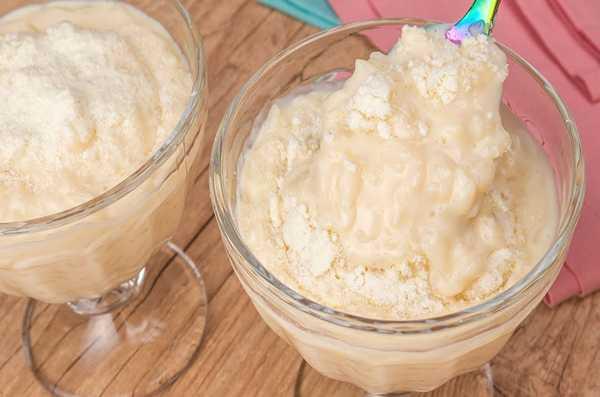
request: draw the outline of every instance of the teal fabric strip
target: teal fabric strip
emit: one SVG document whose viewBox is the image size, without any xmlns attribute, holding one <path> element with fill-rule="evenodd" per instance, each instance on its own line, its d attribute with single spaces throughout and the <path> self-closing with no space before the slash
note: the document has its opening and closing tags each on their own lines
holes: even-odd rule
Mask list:
<svg viewBox="0 0 600 397">
<path fill-rule="evenodd" d="M 310 13 L 318 15 L 329 23 L 331 27 L 341 24 L 340 20 L 329 4 L 328 0 L 289 0 L 289 2 L 293 4 L 300 9 L 303 9 Z"/>
<path fill-rule="evenodd" d="M 340 21 L 329 5 L 326 0 L 259 0 L 259 3 L 271 7 L 306 23 L 321 29 L 328 29 L 339 25 Z"/>
</svg>

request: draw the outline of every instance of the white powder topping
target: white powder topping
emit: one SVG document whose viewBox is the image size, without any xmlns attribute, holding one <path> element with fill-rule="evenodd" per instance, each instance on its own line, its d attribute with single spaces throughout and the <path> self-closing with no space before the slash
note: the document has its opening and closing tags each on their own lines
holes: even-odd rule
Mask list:
<svg viewBox="0 0 600 397">
<path fill-rule="evenodd" d="M 352 130 L 357 131 L 370 130 L 376 128 L 381 136 L 388 139 L 390 135 L 390 129 L 381 121 L 386 119 L 391 113 L 390 97 L 391 91 L 391 83 L 386 77 L 379 74 L 372 74 L 361 84 L 356 93 L 352 98 L 350 102 L 350 112 L 347 121 L 348 125 Z"/>
<path fill-rule="evenodd" d="M 507 66 L 505 62 L 494 62 L 502 56 L 497 49 L 489 45 L 488 38 L 482 35 L 472 39 L 466 40 L 464 44 L 457 49 L 453 44 L 438 37 L 433 37 L 420 28 L 406 28 L 403 32 L 403 37 L 392 52 L 391 56 L 395 58 L 395 68 L 408 74 L 412 79 L 420 95 L 435 102 L 448 104 L 455 100 L 459 92 L 470 92 L 486 72 L 498 75 L 503 79 L 507 76 Z"/>
<path fill-rule="evenodd" d="M 359 88 L 351 101 L 351 107 L 367 118 L 374 118 L 383 119 L 389 115 L 391 111 L 390 103 L 391 85 L 389 81 L 383 76 L 375 74 L 368 77 Z"/>
<path fill-rule="evenodd" d="M 0 192 L 3 198 L 0 208 L 0 221 L 21 220 L 63 210 L 81 203 L 113 187 L 143 163 L 171 132 L 184 108 L 191 86 L 190 74 L 174 44 L 164 31 L 162 36 L 156 33 L 157 23 L 129 7 L 120 4 L 128 13 L 137 12 L 137 18 L 149 26 L 131 24 L 124 33 L 86 29 L 69 22 L 60 22 L 38 32 L 0 33 Z M 34 20 L 36 11 L 33 7 L 27 21 Z"/>
<path fill-rule="evenodd" d="M 289 251 L 290 257 L 297 261 L 299 266 L 310 271 L 313 276 L 321 276 L 329 270 L 336 255 L 336 249 L 326 231 L 311 225 L 309 221 L 306 207 L 296 205 L 292 202 L 285 203 L 287 207 L 285 221 L 282 227 L 282 234 Z"/>
</svg>

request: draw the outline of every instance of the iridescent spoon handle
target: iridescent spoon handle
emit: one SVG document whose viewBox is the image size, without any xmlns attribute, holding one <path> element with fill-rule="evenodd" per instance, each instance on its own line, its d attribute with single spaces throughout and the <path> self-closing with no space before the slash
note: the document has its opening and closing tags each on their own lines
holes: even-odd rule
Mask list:
<svg viewBox="0 0 600 397">
<path fill-rule="evenodd" d="M 475 0 L 468 11 L 451 29 L 446 32 L 446 38 L 454 43 L 459 44 L 466 38 L 474 35 L 483 34 L 489 35 L 493 27 L 496 14 L 500 4 L 501 0 Z"/>
</svg>

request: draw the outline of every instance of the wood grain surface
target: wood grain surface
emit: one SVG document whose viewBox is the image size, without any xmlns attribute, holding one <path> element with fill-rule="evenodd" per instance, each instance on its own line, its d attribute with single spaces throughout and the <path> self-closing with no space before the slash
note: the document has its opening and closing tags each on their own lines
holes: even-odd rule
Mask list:
<svg viewBox="0 0 600 397">
<path fill-rule="evenodd" d="M 304 364 L 299 355 L 268 329 L 251 304 L 229 266 L 212 213 L 209 200 L 207 170 L 209 147 L 207 143 L 189 199 L 185 221 L 175 239 L 202 268 L 208 292 L 209 308 L 204 343 L 199 357 L 193 366 L 165 395 L 174 396 L 363 396 L 361 392 L 351 386 L 326 379 Z M 600 357 L 599 353 L 600 293 L 583 299 L 570 301 L 553 310 L 541 305 L 518 330 L 490 367 L 494 382 L 493 391 L 497 396 L 600 396 Z M 317 30 L 288 17 L 257 4 L 255 0 L 184 0 L 203 38 L 207 55 L 210 93 L 209 106 L 208 138 L 211 142 L 224 111 L 241 86 L 257 68 L 275 53 Z M 0 295 L 0 396 L 44 396 L 48 393 L 37 383 L 28 369 L 21 346 L 21 321 L 27 300 Z M 485 374 L 472 374 L 457 378 L 428 396 L 470 396 L 489 395 L 489 383 Z M 82 375 L 81 381 L 90 395 L 111 395 L 110 387 L 94 388 L 95 380 Z M 153 265 L 159 268 L 167 266 L 170 258 L 163 256 Z M 54 308 L 44 308 L 39 321 Z M 144 371 L 146 363 L 141 361 L 139 371 Z M 14 0 L 2 0 L 3 6 Z"/>
</svg>

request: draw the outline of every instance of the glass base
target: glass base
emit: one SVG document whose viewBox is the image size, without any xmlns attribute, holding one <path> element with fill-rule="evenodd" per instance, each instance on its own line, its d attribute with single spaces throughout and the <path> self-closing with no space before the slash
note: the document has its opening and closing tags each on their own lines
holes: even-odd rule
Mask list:
<svg viewBox="0 0 600 397">
<path fill-rule="evenodd" d="M 314 397 L 318 396 L 339 397 L 397 397 L 416 396 L 423 397 L 432 396 L 459 395 L 483 397 L 487 397 L 496 396 L 495 391 L 493 377 L 492 366 L 488 363 L 479 370 L 454 378 L 431 393 L 406 393 L 370 394 L 350 384 L 337 381 L 326 377 L 320 374 L 303 360 L 298 372 L 295 386 L 294 397 Z"/>
<path fill-rule="evenodd" d="M 75 302 L 67 305 L 46 305 L 33 301 L 29 301 L 23 321 L 22 340 L 27 361 L 36 379 L 47 391 L 56 396 L 139 396 L 156 395 L 169 387 L 189 369 L 199 355 L 207 318 L 207 297 L 203 279 L 196 265 L 180 248 L 168 242 L 163 248 L 137 276 L 101 298 Z"/>
</svg>

